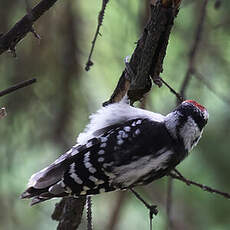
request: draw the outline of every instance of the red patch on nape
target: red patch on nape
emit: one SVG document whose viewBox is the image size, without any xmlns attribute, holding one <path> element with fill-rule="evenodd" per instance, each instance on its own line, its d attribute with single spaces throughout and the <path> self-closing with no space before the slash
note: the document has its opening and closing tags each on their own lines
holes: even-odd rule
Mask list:
<svg viewBox="0 0 230 230">
<path fill-rule="evenodd" d="M 202 111 L 206 111 L 206 108 L 195 101 L 193 100 L 185 100 L 184 102 L 190 103 L 196 106 L 197 107 Z"/>
</svg>

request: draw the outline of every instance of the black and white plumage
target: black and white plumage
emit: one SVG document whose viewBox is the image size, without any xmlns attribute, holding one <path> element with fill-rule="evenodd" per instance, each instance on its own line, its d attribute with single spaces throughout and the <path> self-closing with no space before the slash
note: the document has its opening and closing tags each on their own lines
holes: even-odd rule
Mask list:
<svg viewBox="0 0 230 230">
<path fill-rule="evenodd" d="M 208 119 L 208 112 L 203 106 L 192 100 L 185 101 L 172 112 L 165 116 L 145 110 L 131 107 L 124 98 L 121 102 L 109 105 L 100 109 L 96 114 L 90 116 L 91 121 L 84 131 L 79 136 L 77 140 L 77 144 L 46 168 L 31 176 L 27 189 L 21 196 L 21 198 L 32 198 L 32 205 L 55 197 L 72 196 L 76 197 L 81 196 L 90 195 L 122 189 L 130 188 L 137 185 L 141 185 L 149 183 L 164 176 L 185 158 L 190 150 L 196 145 L 200 138 L 204 127 Z"/>
</svg>

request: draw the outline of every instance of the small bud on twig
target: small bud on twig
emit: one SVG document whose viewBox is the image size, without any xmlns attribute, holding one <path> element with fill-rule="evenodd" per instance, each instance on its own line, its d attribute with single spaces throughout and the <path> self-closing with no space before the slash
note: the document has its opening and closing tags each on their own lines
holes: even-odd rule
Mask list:
<svg viewBox="0 0 230 230">
<path fill-rule="evenodd" d="M 6 109 L 4 107 L 0 109 L 0 119 L 5 117 L 6 115 L 7 117 Z"/>
</svg>

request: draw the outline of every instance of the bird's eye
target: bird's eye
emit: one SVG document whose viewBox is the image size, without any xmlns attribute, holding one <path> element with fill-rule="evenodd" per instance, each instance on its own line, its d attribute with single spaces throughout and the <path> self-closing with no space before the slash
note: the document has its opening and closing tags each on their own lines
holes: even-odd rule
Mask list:
<svg viewBox="0 0 230 230">
<path fill-rule="evenodd" d="M 204 119 L 204 125 L 206 125 L 208 121 L 208 119 Z"/>
</svg>

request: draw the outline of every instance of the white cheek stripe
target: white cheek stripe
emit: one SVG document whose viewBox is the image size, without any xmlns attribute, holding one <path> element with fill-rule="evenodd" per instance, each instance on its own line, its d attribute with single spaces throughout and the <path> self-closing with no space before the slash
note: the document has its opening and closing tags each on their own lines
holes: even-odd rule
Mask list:
<svg viewBox="0 0 230 230">
<path fill-rule="evenodd" d="M 186 149 L 189 151 L 194 147 L 194 140 L 197 138 L 201 137 L 201 133 L 199 128 L 194 120 L 189 116 L 186 123 L 185 124 L 181 129 L 180 132 L 180 136 L 183 137 L 183 141 Z"/>
</svg>

